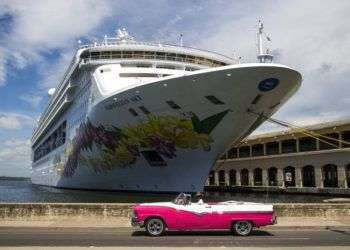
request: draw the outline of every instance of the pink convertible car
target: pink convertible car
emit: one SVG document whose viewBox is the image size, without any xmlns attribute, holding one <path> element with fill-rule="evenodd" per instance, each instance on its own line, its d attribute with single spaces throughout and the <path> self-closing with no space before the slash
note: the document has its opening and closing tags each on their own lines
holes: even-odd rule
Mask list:
<svg viewBox="0 0 350 250">
<path fill-rule="evenodd" d="M 202 203 L 191 203 L 191 195 L 182 193 L 172 202 L 145 203 L 136 205 L 133 208 L 132 226 L 137 226 L 144 227 L 150 236 L 161 236 L 166 230 L 170 231 L 209 230 L 231 230 L 238 235 L 245 236 L 249 235 L 254 227 L 258 227 L 275 224 L 276 220 L 272 205 L 256 203 L 229 201 L 212 204 Z"/>
</svg>

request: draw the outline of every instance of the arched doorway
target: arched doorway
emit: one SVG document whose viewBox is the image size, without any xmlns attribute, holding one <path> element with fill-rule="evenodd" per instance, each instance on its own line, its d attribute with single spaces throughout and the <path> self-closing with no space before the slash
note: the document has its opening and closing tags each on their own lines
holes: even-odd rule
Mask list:
<svg viewBox="0 0 350 250">
<path fill-rule="evenodd" d="M 315 187 L 315 176 L 314 167 L 310 165 L 309 165 L 302 167 L 302 177 L 303 187 Z"/>
<path fill-rule="evenodd" d="M 241 172 L 241 185 L 244 186 L 248 186 L 249 184 L 249 173 L 248 169 L 242 169 Z"/>
<path fill-rule="evenodd" d="M 229 185 L 232 186 L 236 186 L 236 170 L 232 169 L 229 171 Z"/>
<path fill-rule="evenodd" d="M 332 164 L 328 164 L 322 167 L 323 182 L 324 186 L 325 187 L 338 187 L 338 181 L 337 170 L 337 166 Z"/>
<path fill-rule="evenodd" d="M 262 170 L 261 168 L 258 168 L 254 169 L 254 186 L 262 186 Z"/>
<path fill-rule="evenodd" d="M 214 171 L 210 171 L 209 176 L 209 185 L 211 186 L 215 185 L 215 176 Z"/>
<path fill-rule="evenodd" d="M 268 170 L 268 174 L 269 186 L 277 186 L 277 168 L 275 167 L 270 167 Z"/>
<path fill-rule="evenodd" d="M 225 178 L 225 172 L 224 170 L 220 170 L 218 174 L 219 184 L 219 186 L 224 186 L 226 185 Z"/>
<path fill-rule="evenodd" d="M 286 187 L 294 187 L 295 185 L 295 168 L 291 166 L 287 166 L 289 167 L 284 168 L 284 182 Z"/>
</svg>

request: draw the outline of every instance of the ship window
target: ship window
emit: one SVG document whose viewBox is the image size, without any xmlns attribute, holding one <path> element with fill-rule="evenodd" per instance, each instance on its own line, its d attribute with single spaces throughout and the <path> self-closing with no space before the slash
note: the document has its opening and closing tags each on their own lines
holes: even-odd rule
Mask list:
<svg viewBox="0 0 350 250">
<path fill-rule="evenodd" d="M 146 51 L 145 54 L 145 58 L 148 59 L 153 59 L 155 54 L 155 52 Z"/>
<path fill-rule="evenodd" d="M 112 57 L 113 59 L 117 59 L 121 58 L 121 51 L 112 51 Z"/>
<path fill-rule="evenodd" d="M 142 51 L 135 51 L 133 55 L 133 58 L 139 59 L 143 59 L 144 57 L 144 52 Z"/>
<path fill-rule="evenodd" d="M 119 76 L 122 77 L 158 77 L 158 74 L 150 73 L 120 73 Z M 162 75 L 165 76 L 169 76 L 167 75 Z"/>
<path fill-rule="evenodd" d="M 147 161 L 151 166 L 167 166 L 167 164 L 164 160 L 156 151 L 152 150 L 147 150 L 149 151 L 141 151 L 141 153 Z"/>
<path fill-rule="evenodd" d="M 52 151 L 65 143 L 66 139 L 66 121 L 64 121 L 57 129 L 53 131 L 51 135 L 34 150 L 33 159 L 34 163 L 40 159 Z"/>
<path fill-rule="evenodd" d="M 212 95 L 208 95 L 210 96 L 205 96 L 205 98 L 206 98 L 211 102 L 216 105 L 219 105 L 226 104 L 214 96 Z"/>
<path fill-rule="evenodd" d="M 91 59 L 99 59 L 100 56 L 100 52 L 91 52 Z"/>
<path fill-rule="evenodd" d="M 97 52 L 95 51 L 90 53 L 90 55 L 82 53 L 81 58 L 86 59 L 98 60 L 101 59 L 117 59 L 124 58 L 145 59 L 149 59 L 166 60 L 184 62 L 190 63 L 194 63 L 211 67 L 215 67 L 227 65 L 226 63 L 205 58 L 201 57 L 197 57 L 190 55 L 160 52 L 146 51 L 107 51 Z"/>
<path fill-rule="evenodd" d="M 191 67 L 185 67 L 185 70 L 188 71 L 195 71 L 198 69 Z"/>
<path fill-rule="evenodd" d="M 123 54 L 123 58 L 132 58 L 132 52 L 128 51 L 124 51 Z"/>
<path fill-rule="evenodd" d="M 102 51 L 101 54 L 101 59 L 109 59 L 111 56 L 111 52 L 109 51 Z"/>
<path fill-rule="evenodd" d="M 142 106 L 140 106 L 139 109 L 145 114 L 150 114 L 151 113 L 146 107 Z"/>
<path fill-rule="evenodd" d="M 138 114 L 134 109 L 130 108 L 129 111 L 133 116 L 138 116 Z"/>
<path fill-rule="evenodd" d="M 169 65 L 157 65 L 156 68 L 171 69 L 175 69 L 175 66 Z"/>
<path fill-rule="evenodd" d="M 170 101 L 166 101 L 166 102 L 171 108 L 176 109 L 180 109 L 182 108 L 173 101 L 169 100 Z"/>
<path fill-rule="evenodd" d="M 137 64 L 136 67 L 141 68 L 148 68 L 152 66 L 151 64 Z"/>
<path fill-rule="evenodd" d="M 156 52 L 156 59 L 159 59 L 164 60 L 165 58 L 165 53 L 163 52 Z"/>
</svg>

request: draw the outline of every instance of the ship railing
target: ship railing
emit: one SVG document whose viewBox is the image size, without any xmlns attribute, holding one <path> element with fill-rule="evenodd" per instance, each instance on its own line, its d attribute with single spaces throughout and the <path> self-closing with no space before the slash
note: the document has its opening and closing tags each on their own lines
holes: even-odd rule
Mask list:
<svg viewBox="0 0 350 250">
<path fill-rule="evenodd" d="M 107 46 L 124 45 L 133 45 L 148 46 L 162 48 L 168 48 L 181 49 L 181 48 L 187 51 L 196 52 L 202 52 L 216 55 L 224 58 L 227 60 L 235 61 L 236 60 L 232 58 L 217 52 L 213 52 L 208 50 L 195 48 L 194 47 L 186 46 L 182 46 L 164 43 L 160 43 L 142 42 L 131 40 L 121 40 L 117 38 L 105 38 L 104 41 L 100 42 L 96 42 L 91 44 L 87 44 L 81 45 L 78 47 L 82 49 L 86 48 L 90 48 Z"/>
<path fill-rule="evenodd" d="M 212 67 L 225 66 L 220 62 L 209 59 L 196 57 L 192 58 L 179 56 L 160 55 L 140 54 L 115 54 L 111 53 L 107 54 L 103 53 L 98 54 L 100 55 L 91 55 L 87 58 L 83 58 L 82 62 L 86 63 L 93 60 L 102 60 L 123 59 L 149 59 L 166 61 L 178 62 L 202 65 Z"/>
<path fill-rule="evenodd" d="M 38 125 L 36 129 L 33 134 L 33 137 L 31 138 L 34 138 L 36 134 L 41 128 L 41 127 L 43 124 L 44 119 L 47 118 L 48 112 L 52 111 L 51 107 L 55 102 L 60 95 L 63 89 L 66 84 L 65 84 L 70 76 L 72 72 L 78 63 L 77 64 L 76 60 L 75 56 L 74 56 L 68 67 L 63 76 L 62 79 L 57 87 L 53 96 L 51 97 L 38 122 Z"/>
</svg>

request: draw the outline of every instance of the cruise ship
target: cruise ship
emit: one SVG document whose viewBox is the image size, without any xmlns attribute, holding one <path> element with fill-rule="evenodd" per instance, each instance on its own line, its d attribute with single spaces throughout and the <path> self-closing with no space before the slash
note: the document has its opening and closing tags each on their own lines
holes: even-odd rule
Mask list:
<svg viewBox="0 0 350 250">
<path fill-rule="evenodd" d="M 212 52 L 179 45 L 139 42 L 124 29 L 119 29 L 114 37 L 105 37 L 101 41 L 86 45 L 80 43 L 72 60 L 57 87 L 49 91 L 50 99 L 35 128 L 31 139 L 32 155 L 31 181 L 35 184 L 61 188 L 150 192 L 194 192 L 203 190 L 208 174 L 222 153 L 230 146 L 236 145 L 279 109 L 297 90 L 302 80 L 301 74 L 292 68 L 279 64 L 273 63 L 273 56 L 263 48 L 263 24 L 259 23 L 257 34 L 258 42 L 258 60 L 254 63 L 242 63 L 236 59 Z"/>
</svg>

